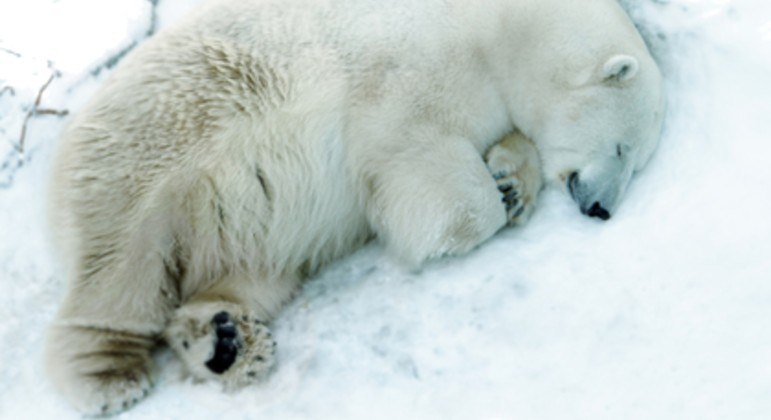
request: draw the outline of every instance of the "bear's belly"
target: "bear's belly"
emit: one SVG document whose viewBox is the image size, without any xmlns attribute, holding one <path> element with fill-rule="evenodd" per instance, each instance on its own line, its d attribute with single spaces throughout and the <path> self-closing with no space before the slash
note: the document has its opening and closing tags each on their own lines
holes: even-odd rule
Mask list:
<svg viewBox="0 0 771 420">
<path fill-rule="evenodd" d="M 311 274 L 330 260 L 346 255 L 366 241 L 372 235 L 358 187 L 348 172 L 343 142 L 337 133 L 314 140 L 305 139 L 301 142 L 259 143 L 248 152 L 215 156 L 208 169 L 198 174 L 196 183 L 181 204 L 188 221 L 179 225 L 189 245 L 192 268 L 188 277 L 190 289 L 199 289 L 206 282 L 216 279 L 219 272 L 226 272 L 235 268 L 256 277 L 282 275 L 286 273 Z"/>
</svg>

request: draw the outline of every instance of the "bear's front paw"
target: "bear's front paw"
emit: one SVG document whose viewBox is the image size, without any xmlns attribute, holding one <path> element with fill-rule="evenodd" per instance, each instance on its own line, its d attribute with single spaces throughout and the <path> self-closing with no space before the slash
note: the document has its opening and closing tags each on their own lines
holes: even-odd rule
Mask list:
<svg viewBox="0 0 771 420">
<path fill-rule="evenodd" d="M 192 305 L 180 309 L 168 329 L 166 334 L 169 344 L 185 362 L 191 374 L 198 379 L 213 379 L 222 382 L 227 389 L 235 389 L 257 381 L 267 373 L 274 364 L 275 343 L 266 325 L 262 322 L 233 304 L 215 311 L 212 304 Z"/>
<path fill-rule="evenodd" d="M 505 206 L 509 223 L 515 225 L 520 224 L 527 220 L 532 211 L 534 206 L 523 198 L 520 191 L 521 182 L 515 177 L 503 172 L 493 173 L 494 180 L 495 179 L 499 190 L 503 195 L 502 201 Z"/>
<path fill-rule="evenodd" d="M 503 194 L 502 201 L 505 206 L 509 225 L 520 225 L 527 221 L 534 209 L 537 195 L 542 186 L 542 178 L 538 154 L 533 144 L 520 133 L 515 133 L 508 136 L 490 149 L 486 156 L 488 168 L 496 182 L 499 190 Z"/>
</svg>

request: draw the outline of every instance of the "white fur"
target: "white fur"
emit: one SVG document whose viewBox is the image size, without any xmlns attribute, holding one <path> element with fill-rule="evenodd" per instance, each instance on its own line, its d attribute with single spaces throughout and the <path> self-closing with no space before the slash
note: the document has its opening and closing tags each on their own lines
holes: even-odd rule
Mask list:
<svg viewBox="0 0 771 420">
<path fill-rule="evenodd" d="M 85 412 L 114 412 L 130 406 L 152 372 L 147 361 L 118 362 L 114 356 L 125 337 L 157 337 L 188 324 L 209 323 L 215 308 L 236 304 L 250 315 L 268 321 L 290 297 L 303 277 L 375 236 L 408 265 L 417 266 L 425 259 L 468 251 L 494 234 L 508 219 L 498 189 L 481 156 L 515 128 L 533 141 L 540 153 L 546 178 L 561 182 L 570 170 L 610 175 L 622 190 L 633 168 L 643 165 L 655 146 L 662 112 L 659 73 L 633 26 L 614 0 L 489 0 L 212 0 L 181 22 L 133 51 L 65 132 L 56 161 L 51 194 L 52 220 L 70 279 L 69 292 L 49 341 L 48 360 L 55 383 Z M 621 54 L 639 63 L 635 73 L 611 82 L 603 75 L 609 61 Z M 608 163 L 622 142 L 628 156 L 620 170 Z M 539 162 L 531 162 L 527 184 L 540 189 Z M 104 362 L 95 377 L 86 365 L 95 355 Z M 183 334 L 167 333 L 167 339 L 177 348 Z M 512 167 L 522 167 L 524 158 L 512 155 Z M 148 349 L 138 345 L 130 350 L 139 354 Z"/>
</svg>

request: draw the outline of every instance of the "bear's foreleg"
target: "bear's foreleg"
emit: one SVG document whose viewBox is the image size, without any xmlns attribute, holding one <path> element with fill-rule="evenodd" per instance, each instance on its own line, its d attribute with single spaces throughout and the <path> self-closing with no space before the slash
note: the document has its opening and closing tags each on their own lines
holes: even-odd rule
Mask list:
<svg viewBox="0 0 771 420">
<path fill-rule="evenodd" d="M 449 254 L 460 254 L 468 251 L 490 237 L 506 223 L 506 212 L 496 185 L 479 153 L 470 142 L 463 138 L 442 136 L 440 130 L 423 129 L 415 133 L 420 139 L 392 154 L 386 156 L 369 167 L 373 174 L 371 183 L 372 199 L 368 210 L 371 223 L 378 236 L 390 251 L 407 264 L 414 267 L 427 259 Z"/>
<path fill-rule="evenodd" d="M 521 225 L 528 220 L 535 207 L 537 196 L 543 185 L 540 160 L 538 153 L 533 143 L 518 131 L 507 136 L 500 142 L 489 149 L 485 157 L 488 167 L 500 190 L 504 195 L 503 199 L 506 207 L 508 221 L 509 225 Z"/>
</svg>

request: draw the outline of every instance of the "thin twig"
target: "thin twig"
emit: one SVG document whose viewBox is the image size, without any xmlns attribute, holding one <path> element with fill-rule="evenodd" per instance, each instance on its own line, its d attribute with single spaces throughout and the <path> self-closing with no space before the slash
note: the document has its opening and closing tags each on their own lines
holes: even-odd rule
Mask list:
<svg viewBox="0 0 771 420">
<path fill-rule="evenodd" d="M 15 173 L 22 165 L 23 161 L 18 154 L 18 152 L 14 149 L 8 153 L 0 164 L 0 189 L 6 189 L 12 186 Z"/>
<path fill-rule="evenodd" d="M 154 35 L 157 29 L 157 22 L 158 18 L 157 13 L 157 7 L 160 0 L 148 0 L 151 4 L 152 7 L 151 12 L 151 16 L 150 25 L 146 33 L 147 38 Z"/>
<path fill-rule="evenodd" d="M 68 115 L 68 110 L 57 110 L 46 108 L 40 108 L 43 95 L 55 78 L 59 77 L 61 75 L 59 71 L 53 68 L 53 65 L 49 60 L 48 65 L 51 70 L 51 74 L 48 79 L 38 91 L 33 107 L 29 110 L 24 119 L 18 144 L 14 146 L 18 153 L 22 155 L 24 154 L 27 130 L 29 121 L 36 116 L 53 116 L 62 117 Z"/>
<path fill-rule="evenodd" d="M 45 91 L 50 85 L 54 79 L 55 78 L 59 76 L 59 72 L 54 70 L 51 74 L 49 78 L 45 83 L 40 89 L 38 92 L 36 99 L 34 103 L 34 109 L 36 110 L 39 106 L 41 102 L 42 98 L 42 96 Z M 50 68 L 50 63 L 49 66 Z"/>
<path fill-rule="evenodd" d="M 113 68 L 130 52 L 138 45 L 138 41 L 134 41 L 125 48 L 119 51 L 111 56 L 100 65 L 90 71 L 91 76 L 98 76 L 101 72 L 105 70 L 109 70 Z"/>
<path fill-rule="evenodd" d="M 151 37 L 156 33 L 158 24 L 158 12 L 157 10 L 160 0 L 148 0 L 151 5 L 151 11 L 149 23 L 143 37 L 136 39 L 128 45 L 109 57 L 100 64 L 91 69 L 88 73 L 92 76 L 99 76 L 103 71 L 112 69 L 129 54 L 132 50 L 136 48 L 143 39 Z M 74 85 L 79 85 L 82 81 L 80 81 Z"/>
<path fill-rule="evenodd" d="M 43 109 L 37 109 L 35 115 L 50 115 L 59 117 L 63 117 L 68 115 L 70 111 L 66 110 L 65 110 Z"/>
<path fill-rule="evenodd" d="M 21 56 L 21 54 L 17 52 L 6 48 L 0 47 L 0 51 L 10 54 L 18 58 L 22 57 Z"/>
</svg>

